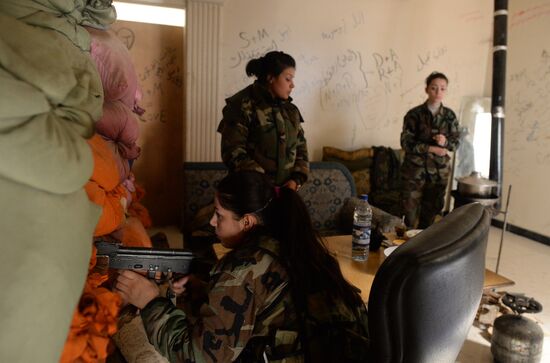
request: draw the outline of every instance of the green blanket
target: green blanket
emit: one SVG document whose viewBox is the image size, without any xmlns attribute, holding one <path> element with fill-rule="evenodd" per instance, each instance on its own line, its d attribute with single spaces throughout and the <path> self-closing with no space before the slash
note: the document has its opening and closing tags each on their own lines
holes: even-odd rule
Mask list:
<svg viewBox="0 0 550 363">
<path fill-rule="evenodd" d="M 90 1 L 98 6 L 99 16 L 82 1 L 44 0 L 1 0 L 0 5 L 0 238 L 1 243 L 0 264 L 0 327 L 0 362 L 58 362 L 67 336 L 69 326 L 86 278 L 91 249 L 93 231 L 100 214 L 100 209 L 89 201 L 83 187 L 92 173 L 93 159 L 86 141 L 94 132 L 94 122 L 101 117 L 103 98 L 102 85 L 93 63 L 85 50 L 89 49 L 89 37 L 80 24 L 104 27 L 114 19 L 114 10 L 108 6 L 110 1 Z M 101 13 L 111 15 L 100 21 Z"/>
</svg>

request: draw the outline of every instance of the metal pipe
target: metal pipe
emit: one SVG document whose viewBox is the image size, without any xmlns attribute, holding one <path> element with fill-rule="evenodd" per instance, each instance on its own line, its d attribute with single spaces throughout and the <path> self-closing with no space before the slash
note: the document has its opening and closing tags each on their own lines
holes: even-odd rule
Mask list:
<svg viewBox="0 0 550 363">
<path fill-rule="evenodd" d="M 490 163 L 489 178 L 498 182 L 497 195 L 500 199 L 502 193 L 503 165 L 503 148 L 505 111 L 504 113 L 505 99 L 506 67 L 507 41 L 508 0 L 495 0 L 493 47 L 493 69 L 492 90 L 491 105 L 492 115 L 491 138 Z M 497 204 L 497 210 L 500 206 L 500 200 Z"/>
<path fill-rule="evenodd" d="M 503 243 L 503 240 L 504 234 L 507 228 L 507 223 L 508 211 L 512 186 L 513 185 L 509 185 L 506 206 L 504 211 L 500 212 L 504 214 L 504 220 L 502 229 L 497 259 L 497 262 L 495 271 L 498 275 L 499 266 L 500 262 Z"/>
</svg>

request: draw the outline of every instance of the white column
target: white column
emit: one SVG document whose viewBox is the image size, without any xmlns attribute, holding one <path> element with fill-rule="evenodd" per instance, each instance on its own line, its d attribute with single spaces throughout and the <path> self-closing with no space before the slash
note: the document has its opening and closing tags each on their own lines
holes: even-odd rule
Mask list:
<svg viewBox="0 0 550 363">
<path fill-rule="evenodd" d="M 218 99 L 220 84 L 220 68 L 221 56 L 220 52 L 221 32 L 221 9 L 224 1 L 188 0 L 186 10 L 186 114 L 185 141 L 185 161 L 221 161 L 220 148 L 220 138 L 216 131 L 218 123 L 221 117 L 221 111 Z"/>
</svg>

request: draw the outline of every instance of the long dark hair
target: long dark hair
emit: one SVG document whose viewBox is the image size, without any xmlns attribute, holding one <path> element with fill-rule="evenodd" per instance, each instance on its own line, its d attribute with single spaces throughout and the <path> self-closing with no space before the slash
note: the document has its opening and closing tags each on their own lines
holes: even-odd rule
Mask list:
<svg viewBox="0 0 550 363">
<path fill-rule="evenodd" d="M 301 198 L 295 191 L 283 187 L 276 190 L 265 175 L 254 171 L 239 171 L 228 175 L 219 183 L 217 196 L 220 204 L 223 208 L 231 211 L 240 218 L 249 213 L 255 214 L 260 219 L 260 225 L 256 228 L 263 229 L 280 242 L 280 261 L 287 270 L 289 276 L 292 294 L 299 312 L 305 312 L 307 308 L 307 300 L 304 292 L 309 291 L 323 289 L 336 298 L 341 298 L 346 305 L 353 311 L 362 303 L 358 290 L 347 282 L 342 275 L 338 262 L 329 252 L 314 229 L 306 206 Z M 253 228 L 249 233 L 255 233 Z"/>
<path fill-rule="evenodd" d="M 293 57 L 281 51 L 272 51 L 267 53 L 262 57 L 253 59 L 248 62 L 246 66 L 246 74 L 249 76 L 256 76 L 261 83 L 267 83 L 268 76 L 278 77 L 287 67 L 296 68 L 296 63 Z"/>
</svg>

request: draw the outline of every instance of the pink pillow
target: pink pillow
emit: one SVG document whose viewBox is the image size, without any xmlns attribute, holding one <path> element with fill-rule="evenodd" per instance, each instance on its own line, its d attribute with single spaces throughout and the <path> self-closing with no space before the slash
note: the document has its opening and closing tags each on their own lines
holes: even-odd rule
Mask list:
<svg viewBox="0 0 550 363">
<path fill-rule="evenodd" d="M 105 101 L 114 101 L 119 100 L 132 109 L 136 106 L 138 91 L 138 84 L 137 75 L 128 50 L 122 41 L 110 32 L 91 28 L 86 28 L 90 34 L 92 39 L 91 46 L 91 56 L 95 63 L 101 78 L 104 90 Z"/>
<path fill-rule="evenodd" d="M 136 144 L 139 134 L 139 128 L 137 116 L 121 101 L 105 101 L 103 107 L 103 116 L 96 124 L 96 131 L 103 136 L 118 143 L 119 144 L 121 155 L 127 159 L 134 159 L 138 157 L 140 153 L 140 149 Z"/>
</svg>

